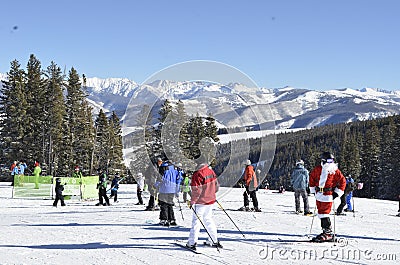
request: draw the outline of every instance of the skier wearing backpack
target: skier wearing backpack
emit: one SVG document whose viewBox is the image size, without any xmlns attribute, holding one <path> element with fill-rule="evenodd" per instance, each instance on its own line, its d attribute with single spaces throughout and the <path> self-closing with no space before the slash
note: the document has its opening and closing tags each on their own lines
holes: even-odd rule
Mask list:
<svg viewBox="0 0 400 265">
<path fill-rule="evenodd" d="M 321 156 L 321 164 L 315 167 L 311 172 L 309 181 L 310 189 L 310 193 L 315 194 L 317 210 L 318 210 L 318 216 L 321 221 L 322 233 L 312 239 L 312 241 L 317 242 L 334 241 L 334 236 L 332 232 L 331 222 L 329 217 L 334 199 L 343 195 L 346 184 L 345 178 L 334 161 L 334 156 L 329 152 L 323 152 Z"/>
<path fill-rule="evenodd" d="M 244 206 L 238 210 L 250 211 L 249 204 L 249 200 L 248 196 L 250 196 L 254 207 L 254 211 L 258 212 L 262 212 L 258 206 L 258 202 L 256 194 L 256 192 L 258 188 L 258 184 L 256 174 L 250 160 L 247 160 L 245 163 L 244 179 L 245 191 L 243 194 L 244 200 Z"/>
<path fill-rule="evenodd" d="M 292 172 L 291 177 L 291 183 L 294 190 L 295 202 L 296 213 L 303 213 L 300 209 L 300 196 L 302 197 L 304 205 L 304 215 L 309 215 L 313 214 L 309 211 L 309 208 L 308 195 L 306 190 L 308 186 L 309 180 L 309 174 L 308 170 L 304 167 L 304 161 L 300 159 L 296 161 L 296 166 Z"/>
</svg>

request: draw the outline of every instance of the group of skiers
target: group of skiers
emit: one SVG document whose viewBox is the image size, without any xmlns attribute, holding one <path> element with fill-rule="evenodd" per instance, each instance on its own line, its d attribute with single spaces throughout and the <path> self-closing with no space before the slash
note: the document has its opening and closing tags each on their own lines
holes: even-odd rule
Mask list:
<svg viewBox="0 0 400 265">
<path fill-rule="evenodd" d="M 212 246 L 222 248 L 221 244 L 218 239 L 217 230 L 212 215 L 213 204 L 217 201 L 216 196 L 219 186 L 218 180 L 215 173 L 208 164 L 205 158 L 199 159 L 198 165 L 190 180 L 188 176 L 184 171 L 180 163 L 158 160 L 158 174 L 150 174 L 147 184 L 151 195 L 146 210 L 154 210 L 157 197 L 160 208 L 160 225 L 167 226 L 173 226 L 177 225 L 173 207 L 175 198 L 179 197 L 179 193 L 183 192 L 183 197 L 186 202 L 188 193 L 190 198 L 188 205 L 193 212 L 192 223 L 186 247 L 195 250 L 202 225 L 207 230 L 208 236 L 207 243 Z M 304 166 L 304 161 L 298 160 L 291 176 L 291 183 L 294 190 L 296 214 L 313 215 L 309 208 L 307 189 L 309 188 L 311 194 L 315 194 L 317 215 L 321 221 L 322 232 L 311 240 L 317 242 L 334 241 L 334 236 L 330 216 L 333 202 L 335 198 L 340 197 L 341 203 L 334 214 L 342 214 L 343 208 L 347 205 L 346 211 L 354 211 L 351 204 L 352 192 L 356 187 L 353 179 L 349 175 L 346 179 L 335 162 L 334 156 L 329 152 L 323 152 L 321 156 L 321 163 L 309 172 Z M 246 160 L 243 178 L 245 187 L 244 198 L 244 210 L 249 209 L 249 195 L 252 200 L 255 211 L 260 211 L 256 194 L 258 186 L 256 173 L 250 160 Z M 105 172 L 100 172 L 98 185 L 99 193 L 99 205 L 109 205 L 109 199 L 106 194 L 107 181 Z M 143 205 L 142 193 L 144 189 L 144 177 L 142 173 L 137 174 L 137 189 L 138 205 Z M 113 197 L 116 202 L 119 178 L 117 174 L 112 181 L 110 198 Z M 300 208 L 300 197 L 302 197 L 304 205 L 304 213 Z M 61 200 L 61 204 L 66 205 L 56 191 L 56 201 Z M 399 216 L 400 214 L 400 202 L 399 204 Z M 56 183 L 57 188 L 58 179 Z"/>
<path fill-rule="evenodd" d="M 30 171 L 35 177 L 35 189 L 39 189 L 39 176 L 41 172 L 40 164 L 39 163 L 35 161 L 34 165 L 34 169 L 33 171 L 29 170 L 28 166 L 27 166 L 26 162 L 22 161 L 15 161 L 11 164 L 10 169 L 11 179 L 11 186 L 18 185 L 18 186 L 22 186 L 24 181 L 25 171 Z"/>
</svg>

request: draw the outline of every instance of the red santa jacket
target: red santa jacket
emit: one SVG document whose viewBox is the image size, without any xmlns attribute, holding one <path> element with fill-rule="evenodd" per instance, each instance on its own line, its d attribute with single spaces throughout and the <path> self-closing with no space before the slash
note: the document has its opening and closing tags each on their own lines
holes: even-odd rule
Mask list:
<svg viewBox="0 0 400 265">
<path fill-rule="evenodd" d="M 197 171 L 195 171 L 192 177 L 191 186 L 192 191 L 191 198 L 191 204 L 198 204 L 209 205 L 215 203 L 216 199 L 216 193 L 219 187 L 218 181 L 215 172 L 206 164 L 202 164 Z"/>
<path fill-rule="evenodd" d="M 345 178 L 335 163 L 327 163 L 322 166 L 320 165 L 314 168 L 310 173 L 309 184 L 311 193 L 315 193 L 316 200 L 323 202 L 333 202 L 333 192 L 337 193 L 339 197 L 344 193 L 346 182 Z"/>
</svg>

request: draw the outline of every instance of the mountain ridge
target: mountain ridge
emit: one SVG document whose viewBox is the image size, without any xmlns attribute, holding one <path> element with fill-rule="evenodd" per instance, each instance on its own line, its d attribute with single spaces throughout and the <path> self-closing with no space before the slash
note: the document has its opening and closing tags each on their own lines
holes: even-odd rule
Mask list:
<svg viewBox="0 0 400 265">
<path fill-rule="evenodd" d="M 126 108 L 131 98 L 143 97 L 141 101 L 145 104 L 153 105 L 154 97 L 148 96 L 157 93 L 163 97 L 173 101 L 181 100 L 190 114 L 195 114 L 196 110 L 203 109 L 204 113 L 220 113 L 221 105 L 226 105 L 245 114 L 252 107 L 262 108 L 270 107 L 277 129 L 309 128 L 328 124 L 370 119 L 400 114 L 400 90 L 390 91 L 378 88 L 363 88 L 359 89 L 345 88 L 322 91 L 318 91 L 302 88 L 297 88 L 288 86 L 281 88 L 249 88 L 237 83 L 232 83 L 223 85 L 200 81 L 178 82 L 167 80 L 157 80 L 149 84 L 141 85 L 126 78 L 106 78 L 88 77 L 85 84 L 88 94 L 88 101 L 93 107 L 96 114 L 101 107 L 106 113 L 115 111 L 120 117 L 124 116 Z M 0 74 L 0 79 L 5 80 L 6 74 Z M 243 126 L 254 125 L 251 121 Z"/>
</svg>

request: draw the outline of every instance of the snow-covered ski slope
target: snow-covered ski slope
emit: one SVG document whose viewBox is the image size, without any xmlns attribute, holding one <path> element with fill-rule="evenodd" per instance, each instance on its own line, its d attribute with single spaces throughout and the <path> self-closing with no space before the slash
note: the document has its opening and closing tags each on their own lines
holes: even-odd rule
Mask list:
<svg viewBox="0 0 400 265">
<path fill-rule="evenodd" d="M 245 236 L 245 239 L 221 209 L 215 205 L 214 218 L 218 227 L 220 240 L 224 248 L 219 252 L 213 248 L 202 246 L 202 242 L 206 239 L 206 232 L 202 232 L 197 250 L 203 254 L 196 254 L 175 245 L 175 240 L 187 240 L 193 212 L 182 202 L 183 219 L 176 203 L 175 214 L 179 226 L 170 228 L 158 226 L 159 212 L 143 211 L 144 205 L 136 205 L 136 185 L 120 185 L 119 194 L 119 202 L 110 206 L 94 206 L 97 201 L 82 201 L 74 200 L 66 201 L 67 206 L 55 208 L 50 200 L 11 199 L 12 190 L 8 183 L 0 183 L 0 264 L 186 264 L 353 264 L 397 264 L 400 260 L 400 236 L 399 229 L 400 217 L 396 217 L 399 202 L 355 198 L 355 218 L 351 212 L 344 216 L 336 216 L 335 221 L 339 242 L 321 244 L 304 242 L 307 238 L 313 218 L 294 214 L 294 197 L 292 192 L 282 194 L 267 190 L 259 190 L 257 194 L 262 212 L 245 212 L 235 211 L 243 205 L 242 189 L 238 188 L 234 189 L 222 188 L 218 195 L 221 204 Z M 313 235 L 320 233 L 320 220 L 315 216 L 312 231 Z M 310 195 L 309 199 L 312 211 L 315 204 L 314 198 Z M 149 199 L 145 196 L 145 204 Z"/>
</svg>

